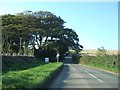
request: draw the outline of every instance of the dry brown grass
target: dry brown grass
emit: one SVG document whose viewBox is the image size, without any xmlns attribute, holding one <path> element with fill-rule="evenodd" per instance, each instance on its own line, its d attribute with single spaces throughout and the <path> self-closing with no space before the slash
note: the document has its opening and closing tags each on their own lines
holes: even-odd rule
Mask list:
<svg viewBox="0 0 120 90">
<path fill-rule="evenodd" d="M 96 55 L 97 51 L 97 49 L 86 49 L 82 51 L 81 50 L 81 54 L 87 54 L 92 55 Z M 115 55 L 113 54 L 117 55 L 118 54 L 118 50 L 107 50 L 107 54 L 110 55 Z M 119 53 L 120 55 L 120 50 Z"/>
</svg>

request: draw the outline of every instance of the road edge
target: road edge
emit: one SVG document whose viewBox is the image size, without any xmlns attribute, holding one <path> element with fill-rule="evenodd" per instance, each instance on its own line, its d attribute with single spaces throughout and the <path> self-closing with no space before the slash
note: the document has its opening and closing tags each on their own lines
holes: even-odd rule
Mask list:
<svg viewBox="0 0 120 90">
<path fill-rule="evenodd" d="M 113 74 L 118 76 L 120 74 L 118 73 L 117 73 L 106 70 L 98 68 L 97 68 L 90 66 L 82 64 L 79 64 L 79 65 L 91 68 L 105 72 Z"/>
<path fill-rule="evenodd" d="M 51 84 L 58 76 L 62 70 L 64 66 L 64 64 L 63 64 L 51 74 L 50 77 L 48 77 L 44 83 L 40 86 L 37 88 L 44 88 L 42 89 L 49 88 Z"/>
</svg>

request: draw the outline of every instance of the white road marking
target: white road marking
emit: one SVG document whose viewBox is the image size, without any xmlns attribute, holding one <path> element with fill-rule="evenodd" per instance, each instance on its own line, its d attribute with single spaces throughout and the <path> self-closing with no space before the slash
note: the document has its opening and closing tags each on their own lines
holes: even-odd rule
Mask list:
<svg viewBox="0 0 120 90">
<path fill-rule="evenodd" d="M 92 74 L 87 71 L 84 71 L 96 79 L 101 82 L 103 82 L 103 81 Z"/>
</svg>

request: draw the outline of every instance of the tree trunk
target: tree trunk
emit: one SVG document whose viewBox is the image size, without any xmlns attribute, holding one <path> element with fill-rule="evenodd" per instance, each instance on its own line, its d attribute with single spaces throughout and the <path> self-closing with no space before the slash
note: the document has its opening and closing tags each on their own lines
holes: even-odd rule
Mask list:
<svg viewBox="0 0 120 90">
<path fill-rule="evenodd" d="M 45 44 L 47 42 L 48 36 L 47 36 L 45 40 Z"/>
</svg>

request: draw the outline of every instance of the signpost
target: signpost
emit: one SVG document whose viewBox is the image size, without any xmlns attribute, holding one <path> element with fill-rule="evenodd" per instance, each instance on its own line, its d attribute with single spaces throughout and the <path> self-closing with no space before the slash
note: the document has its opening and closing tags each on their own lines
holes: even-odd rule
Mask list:
<svg viewBox="0 0 120 90">
<path fill-rule="evenodd" d="M 60 54 L 58 52 L 56 56 L 57 62 L 59 62 L 59 58 Z"/>
<path fill-rule="evenodd" d="M 45 57 L 45 62 L 48 63 L 49 61 L 49 57 Z"/>
</svg>

